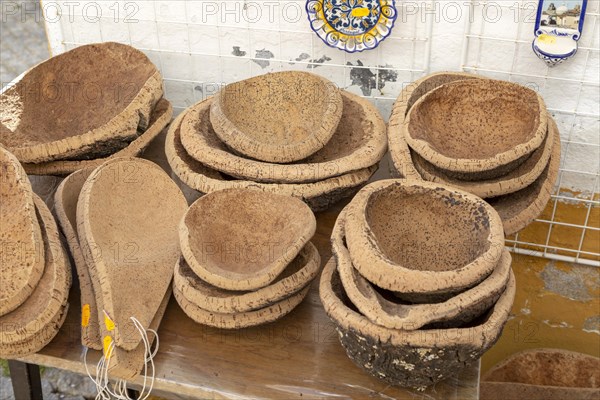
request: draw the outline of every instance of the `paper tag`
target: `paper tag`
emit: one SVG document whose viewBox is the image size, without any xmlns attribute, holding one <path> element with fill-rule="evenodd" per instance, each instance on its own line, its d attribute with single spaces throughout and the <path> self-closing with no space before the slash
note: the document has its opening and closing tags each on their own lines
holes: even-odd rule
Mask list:
<svg viewBox="0 0 600 400">
<path fill-rule="evenodd" d="M 548 44 L 552 44 L 556 43 L 556 39 L 554 36 L 546 34 L 542 34 L 538 36 L 538 40 L 541 42 Z"/>
<path fill-rule="evenodd" d="M 104 322 L 107 330 L 109 331 L 113 331 L 115 328 L 115 324 L 105 311 L 104 312 Z"/>
<path fill-rule="evenodd" d="M 83 304 L 82 310 L 81 323 L 84 328 L 88 326 L 90 321 L 90 308 L 89 304 L 85 304 L 84 306 Z"/>
<path fill-rule="evenodd" d="M 111 346 L 112 342 L 112 340 L 111 336 L 105 336 L 103 340 L 103 353 L 106 359 L 110 358 L 112 354 Z"/>
<path fill-rule="evenodd" d="M 361 17 L 365 17 L 369 15 L 370 11 L 368 8 L 353 8 L 351 12 L 352 16 L 355 17 L 359 18 Z"/>
</svg>

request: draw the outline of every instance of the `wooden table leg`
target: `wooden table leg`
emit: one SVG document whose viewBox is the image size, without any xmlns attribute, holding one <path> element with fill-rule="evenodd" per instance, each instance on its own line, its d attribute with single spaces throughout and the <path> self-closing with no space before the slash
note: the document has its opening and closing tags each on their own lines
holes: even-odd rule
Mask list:
<svg viewBox="0 0 600 400">
<path fill-rule="evenodd" d="M 15 399 L 32 400 L 39 400 L 43 399 L 42 387 L 39 366 L 34 364 L 30 364 L 19 361 L 10 360 L 8 361 L 11 380 L 13 388 Z"/>
</svg>

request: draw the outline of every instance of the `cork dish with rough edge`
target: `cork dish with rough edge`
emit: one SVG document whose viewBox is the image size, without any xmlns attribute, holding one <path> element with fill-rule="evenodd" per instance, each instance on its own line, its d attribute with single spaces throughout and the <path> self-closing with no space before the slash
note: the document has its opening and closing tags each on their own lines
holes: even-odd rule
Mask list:
<svg viewBox="0 0 600 400">
<path fill-rule="evenodd" d="M 508 195 L 492 198 L 486 200 L 498 213 L 501 217 L 506 235 L 511 235 L 523 229 L 541 215 L 550 199 L 553 192 L 558 178 L 561 158 L 561 145 L 560 140 L 555 140 L 554 147 L 548 165 L 544 171 L 533 184 L 517 192 Z"/>
<path fill-rule="evenodd" d="M 379 162 L 387 150 L 387 140 L 385 123 L 378 111 L 368 100 L 342 90 L 343 108 L 342 117 L 333 136 L 323 148 L 304 160 L 290 164 L 279 164 L 257 161 L 239 156 L 226 147 L 217 136 L 210 122 L 209 115 L 212 99 L 200 102 L 187 111 L 180 130 L 181 142 L 188 154 L 208 167 L 237 178 L 269 183 L 301 183 L 318 181 L 369 167 Z"/>
<path fill-rule="evenodd" d="M 350 359 L 359 367 L 374 377 L 384 380 L 390 384 L 421 389 L 458 374 L 471 363 L 475 362 L 499 339 L 512 307 L 516 289 L 514 276 L 511 272 L 505 291 L 487 313 L 463 328 L 417 330 L 409 331 L 386 328 L 373 323 L 356 311 L 346 296 L 336 268 L 335 260 L 331 258 L 327 264 L 321 276 L 320 287 L 320 298 L 327 314 L 336 326 L 340 341 Z"/>
<path fill-rule="evenodd" d="M 262 288 L 270 284 L 294 259 L 314 235 L 316 230 L 316 219 L 310 208 L 298 199 L 251 189 L 231 189 L 210 193 L 200 198 L 188 209 L 179 226 L 179 236 L 182 253 L 186 261 L 195 274 L 207 283 L 222 289 L 248 291 Z"/>
<path fill-rule="evenodd" d="M 362 189 L 347 207 L 345 231 L 347 246 L 350 252 L 352 263 L 362 276 L 381 288 L 403 293 L 440 294 L 467 289 L 482 281 L 492 272 L 500 259 L 505 242 L 502 222 L 497 212 L 483 200 L 471 194 L 438 184 L 413 180 L 383 180 L 371 184 Z"/>
<path fill-rule="evenodd" d="M 220 190 L 235 188 L 250 188 L 257 189 L 267 192 L 290 196 L 301 199 L 315 212 L 326 210 L 334 204 L 345 198 L 353 196 L 361 187 L 365 185 L 378 169 L 378 164 L 370 167 L 313 183 L 295 184 L 275 184 L 259 183 L 247 180 L 236 180 L 228 179 L 217 171 L 209 168 L 200 163 L 187 154 L 180 141 L 180 126 L 185 113 L 181 113 L 169 127 L 165 143 L 165 151 L 168 163 L 175 174 L 187 186 L 202 193 L 209 193 Z"/>
<path fill-rule="evenodd" d="M 82 344 L 90 349 L 102 350 L 102 343 L 98 315 L 98 309 L 89 270 L 81 250 L 77 233 L 77 223 L 76 218 L 78 198 L 82 188 L 89 175 L 94 171 L 95 167 L 87 167 L 70 175 L 62 181 L 56 190 L 54 197 L 54 211 L 61 229 L 66 239 L 75 267 L 79 279 L 81 312 L 82 317 L 81 334 Z"/>
<path fill-rule="evenodd" d="M 39 64 L 24 74 L 20 80 L 0 95 L 0 142 L 12 151 L 21 162 L 36 163 L 57 160 L 71 160 L 102 157 L 120 150 L 137 137 L 138 127 L 144 130 L 148 127 L 151 111 L 163 94 L 161 74 L 145 54 L 133 47 L 117 43 L 109 42 L 81 46 Z M 81 82 L 77 85 L 68 85 L 67 82 Z"/>
<path fill-rule="evenodd" d="M 504 291 L 509 277 L 512 259 L 509 252 L 505 249 L 498 264 L 490 275 L 479 284 L 443 302 L 426 304 L 412 304 L 398 301 L 394 296 L 388 296 L 360 275 L 352 265 L 349 252 L 345 244 L 345 216 L 343 210 L 337 220 L 331 235 L 332 249 L 336 262 L 339 275 L 345 291 L 351 301 L 363 315 L 376 324 L 395 329 L 416 330 L 433 323 L 437 326 L 452 327 L 458 327 L 475 319 L 492 306 Z"/>
<path fill-rule="evenodd" d="M 529 186 L 535 182 L 546 168 L 553 150 L 555 141 L 560 141 L 560 134 L 555 122 L 549 116 L 548 129 L 548 133 L 542 145 L 524 162 L 516 168 L 507 174 L 490 180 L 470 181 L 463 181 L 449 176 L 422 158 L 415 152 L 411 152 L 412 160 L 416 169 L 425 180 L 433 182 L 437 182 L 455 187 L 483 198 L 487 198 L 496 197 L 516 192 Z"/>
<path fill-rule="evenodd" d="M 173 114 L 173 109 L 170 102 L 163 98 L 159 100 L 152 112 L 148 128 L 144 131 L 124 148 L 120 150 L 108 157 L 85 160 L 62 160 L 52 161 L 34 164 L 30 163 L 23 164 L 23 167 L 28 174 L 33 175 L 68 175 L 84 168 L 94 168 L 99 166 L 110 158 L 123 157 L 135 157 L 139 156 L 170 122 Z"/>
<path fill-rule="evenodd" d="M 201 305 L 204 310 L 217 313 L 234 313 L 247 312 L 263 308 L 280 301 L 298 292 L 309 284 L 317 275 L 320 269 L 320 256 L 315 246 L 310 241 L 298 255 L 270 285 L 255 291 L 231 291 L 220 289 L 201 280 L 192 270 L 182 256 L 175 267 L 174 282 L 174 288 L 180 292 L 187 299 L 195 304 Z"/>
<path fill-rule="evenodd" d="M 393 178 L 421 179 L 421 177 L 414 167 L 410 158 L 410 154 L 409 149 L 406 143 L 402 129 L 405 123 L 406 115 L 415 102 L 428 92 L 444 84 L 460 80 L 477 79 L 480 77 L 472 74 L 457 72 L 439 72 L 424 77 L 405 87 L 401 92 L 393 106 L 391 115 L 389 120 L 387 133 L 390 156 L 390 171 Z"/>
<path fill-rule="evenodd" d="M 273 322 L 283 317 L 288 314 L 301 303 L 308 293 L 310 289 L 310 284 L 297 293 L 285 299 L 261 309 L 240 313 L 214 313 L 203 309 L 183 296 L 177 289 L 174 289 L 174 295 L 178 303 L 186 315 L 196 322 L 200 324 L 222 329 L 241 329 Z"/>
<path fill-rule="evenodd" d="M 42 234 L 36 213 L 31 185 L 28 177 L 15 156 L 0 146 L 0 171 L 1 175 L 0 194 L 0 218 L 2 222 L 0 226 L 0 257 L 2 261 L 0 265 L 0 316 L 9 313 L 18 307 L 31 295 L 43 274 L 45 264 Z"/>
<path fill-rule="evenodd" d="M 548 115 L 543 99 L 532 90 L 520 85 L 504 81 L 485 79 L 471 79 L 447 83 L 426 93 L 409 110 L 402 130 L 409 146 L 422 157 L 432 164 L 459 179 L 489 179 L 506 174 L 519 165 L 542 144 L 547 132 Z"/>
<path fill-rule="evenodd" d="M 306 158 L 324 147 L 334 134 L 342 114 L 343 102 L 339 89 L 330 81 L 313 73 L 294 71 L 285 71 L 262 75 L 230 84 L 215 95 L 210 110 L 210 119 L 218 137 L 236 152 L 258 160 L 277 163 L 289 163 Z"/>
<path fill-rule="evenodd" d="M 85 261 L 91 271 L 93 281 L 98 282 L 99 290 L 94 287 L 97 302 L 102 298 L 103 307 L 102 312 L 114 322 L 113 338 L 117 347 L 132 351 L 140 342 L 141 336 L 130 334 L 137 331 L 129 318 L 136 317 L 146 330 L 156 313 L 173 277 L 173 268 L 180 255 L 177 227 L 187 208 L 187 203 L 180 189 L 159 166 L 149 161 L 137 158 L 114 158 L 94 170 L 83 186 L 77 203 L 77 231 Z"/>
</svg>

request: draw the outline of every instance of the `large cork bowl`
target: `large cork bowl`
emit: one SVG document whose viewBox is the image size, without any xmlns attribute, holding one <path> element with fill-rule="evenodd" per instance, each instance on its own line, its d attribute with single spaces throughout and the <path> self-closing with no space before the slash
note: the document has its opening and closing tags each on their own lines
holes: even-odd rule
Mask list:
<svg viewBox="0 0 600 400">
<path fill-rule="evenodd" d="M 36 213 L 31 185 L 27 176 L 16 157 L 0 146 L 0 221 L 0 316 L 15 309 L 25 301 L 32 293 L 43 274 L 45 262 L 42 235 Z"/>
<path fill-rule="evenodd" d="M 487 277 L 499 262 L 504 246 L 504 235 L 502 223 L 496 211 L 483 200 L 471 194 L 438 184 L 412 180 L 385 180 L 370 184 L 361 190 L 347 208 L 345 234 L 353 265 L 361 275 L 379 287 L 401 293 L 438 294 L 460 291 L 473 286 Z"/>
<path fill-rule="evenodd" d="M 104 317 L 100 319 L 103 323 L 109 319 L 110 332 L 117 346 L 131 351 L 139 344 L 141 339 L 130 318 L 135 316 L 146 330 L 155 316 L 165 293 L 169 290 L 173 274 L 173 268 L 180 255 L 177 227 L 187 208 L 187 203 L 180 189 L 159 166 L 149 161 L 137 158 L 115 158 L 105 163 L 93 171 L 82 187 L 77 206 L 77 230 L 84 260 L 99 284 L 99 291 L 94 287 L 96 298 L 102 300 Z"/>
<path fill-rule="evenodd" d="M 263 75 L 227 85 L 215 96 L 211 106 L 210 119 L 219 138 L 231 148 L 244 155 L 258 160 L 279 163 L 286 163 L 301 160 L 320 150 L 331 139 L 341 118 L 343 105 L 342 99 L 339 89 L 331 82 L 317 75 L 305 72 L 287 71 Z"/>
<path fill-rule="evenodd" d="M 512 272 L 504 293 L 485 315 L 463 328 L 418 330 L 410 331 L 386 328 L 375 324 L 355 310 L 345 294 L 333 257 L 326 266 L 321 276 L 320 287 L 320 297 L 326 312 L 335 325 L 342 345 L 353 362 L 368 373 L 391 384 L 407 387 L 423 388 L 458 374 L 467 366 L 477 360 L 499 339 L 512 307 L 516 288 L 514 276 Z"/>
<path fill-rule="evenodd" d="M 256 290 L 268 285 L 289 265 L 314 235 L 316 228 L 316 219 L 309 207 L 298 199 L 250 189 L 232 189 L 210 193 L 200 198 L 187 211 L 179 226 L 179 234 L 183 256 L 191 268 L 201 279 L 214 286 L 229 290 Z"/>
<path fill-rule="evenodd" d="M 423 96 L 410 108 L 403 129 L 408 145 L 423 158 L 434 165 L 459 179 L 468 180 L 491 179 L 509 172 L 521 163 L 542 144 L 547 132 L 547 112 L 542 98 L 531 89 L 509 82 L 486 79 L 470 79 L 448 83 L 430 91 Z"/>
<path fill-rule="evenodd" d="M 440 303 L 414 304 L 400 301 L 396 296 L 375 286 L 359 274 L 352 264 L 349 252 L 345 244 L 345 216 L 343 211 L 338 218 L 333 229 L 331 240 L 333 252 L 341 280 L 345 291 L 351 301 L 363 315 L 376 324 L 395 329 L 414 330 L 433 323 L 437 326 L 452 327 L 458 327 L 473 320 L 491 307 L 504 291 L 509 278 L 512 259 L 508 250 L 504 250 L 499 262 L 492 273 L 479 284 Z"/>
<path fill-rule="evenodd" d="M 258 161 L 239 156 L 226 147 L 216 135 L 210 122 L 209 115 L 212 99 L 206 100 L 197 104 L 187 111 L 180 131 L 181 141 L 188 154 L 206 166 L 237 178 L 270 183 L 294 183 L 315 182 L 372 166 L 380 161 L 387 149 L 387 142 L 385 122 L 372 103 L 361 97 L 342 90 L 343 110 L 342 118 L 333 136 L 323 148 L 309 157 L 299 162 L 290 164 L 279 164 Z"/>
<path fill-rule="evenodd" d="M 113 153 L 123 148 L 136 137 L 138 127 L 144 130 L 148 127 L 151 111 L 163 94 L 160 72 L 143 53 L 130 46 L 109 42 L 82 46 L 47 60 L 28 71 L 16 84 L 0 94 L 0 136 L 2 144 L 10 149 L 21 162 L 36 163 L 57 160 L 96 158 Z"/>
</svg>

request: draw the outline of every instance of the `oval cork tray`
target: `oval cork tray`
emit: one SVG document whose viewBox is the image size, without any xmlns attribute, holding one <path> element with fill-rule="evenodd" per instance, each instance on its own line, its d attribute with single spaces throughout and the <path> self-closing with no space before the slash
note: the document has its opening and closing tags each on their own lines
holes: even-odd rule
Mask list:
<svg viewBox="0 0 600 400">
<path fill-rule="evenodd" d="M 505 174 L 516 167 L 541 145 L 547 133 L 547 112 L 543 99 L 532 90 L 520 85 L 508 82 L 488 79 L 471 79 L 447 83 L 426 93 L 409 110 L 403 128 L 404 135 L 409 147 L 429 162 L 448 173 L 458 173 L 458 178 L 489 179 Z"/>
<path fill-rule="evenodd" d="M 40 334 L 40 330 L 52 324 L 62 312 L 66 304 L 71 283 L 71 268 L 61 243 L 57 225 L 50 211 L 41 198 L 34 194 L 34 200 L 41 227 L 45 254 L 45 264 L 44 273 L 30 296 L 16 309 L 11 312 L 0 317 L 0 347 L 7 348 L 16 343 L 30 341 Z"/>
<path fill-rule="evenodd" d="M 187 154 L 180 140 L 180 126 L 185 113 L 181 113 L 169 127 L 165 143 L 165 151 L 168 163 L 176 175 L 189 187 L 202 193 L 210 193 L 215 191 L 233 188 L 254 188 L 267 192 L 290 196 L 301 199 L 315 212 L 326 210 L 340 200 L 353 195 L 369 180 L 378 169 L 378 164 L 370 167 L 313 183 L 283 184 L 277 184 L 259 183 L 247 180 L 228 179 L 217 171 L 209 168 L 200 163 Z"/>
<path fill-rule="evenodd" d="M 210 119 L 218 137 L 231 148 L 244 155 L 258 160 L 277 163 L 286 163 L 301 160 L 320 150 L 333 136 L 342 115 L 343 102 L 339 89 L 330 81 L 313 73 L 294 71 L 287 71 L 266 74 L 230 84 L 216 94 L 210 108 Z"/>
<path fill-rule="evenodd" d="M 95 290 L 96 299 L 102 298 L 103 309 L 116 345 L 126 350 L 133 350 L 141 340 L 130 318 L 135 316 L 146 330 L 156 313 L 165 294 L 170 286 L 173 275 L 173 268 L 180 255 L 177 227 L 187 208 L 187 203 L 180 189 L 159 166 L 149 161 L 137 158 L 116 158 L 108 161 L 93 171 L 82 187 L 77 206 L 77 230 L 84 259 L 91 271 L 92 279 L 99 282 L 100 290 Z"/>
<path fill-rule="evenodd" d="M 551 117 L 549 117 L 548 128 L 548 133 L 541 147 L 536 150 L 525 162 L 507 174 L 490 180 L 470 181 L 465 181 L 453 178 L 426 161 L 415 152 L 411 152 L 412 159 L 415 167 L 425 180 L 449 185 L 468 192 L 483 198 L 487 198 L 500 196 L 516 192 L 527 187 L 537 180 L 545 169 L 552 153 L 555 141 L 560 141 L 560 135 L 556 124 Z"/>
<path fill-rule="evenodd" d="M 229 189 L 208 194 L 197 200 L 187 211 L 179 226 L 179 238 L 183 255 L 192 270 L 205 282 L 222 289 L 243 291 L 260 289 L 270 284 L 294 259 L 313 236 L 316 230 L 316 219 L 309 207 L 301 201 L 297 199 L 251 189 Z"/>
<path fill-rule="evenodd" d="M 333 257 L 326 266 L 321 276 L 320 287 L 320 298 L 327 314 L 336 326 L 341 343 L 350 359 L 359 367 L 371 375 L 391 384 L 422 389 L 444 379 L 457 375 L 468 365 L 476 361 L 499 339 L 512 307 L 516 289 L 514 276 L 511 272 L 506 289 L 485 317 L 463 328 L 418 330 L 410 331 L 386 328 L 373 323 L 356 311 L 347 298 L 337 271 Z"/>
<path fill-rule="evenodd" d="M 187 111 L 180 130 L 181 142 L 189 155 L 208 167 L 238 178 L 252 180 L 260 182 L 293 183 L 314 182 L 369 167 L 379 162 L 387 150 L 387 140 L 385 123 L 378 111 L 368 100 L 342 90 L 343 108 L 342 118 L 334 134 L 327 144 L 318 152 L 299 162 L 291 164 L 280 164 L 261 162 L 236 155 L 219 140 L 210 122 L 209 115 L 212 99 L 204 100 Z"/>
<path fill-rule="evenodd" d="M 310 241 L 298 255 L 275 280 L 271 285 L 254 291 L 229 291 L 218 288 L 203 281 L 196 275 L 182 257 L 176 265 L 174 279 L 174 287 L 187 299 L 196 304 L 202 305 L 205 310 L 218 313 L 237 313 L 251 311 L 265 307 L 282 300 L 299 291 L 311 282 L 318 274 L 320 267 L 320 256 L 315 246 Z"/>
<path fill-rule="evenodd" d="M 362 189 L 347 207 L 345 229 L 347 245 L 351 255 L 352 263 L 362 276 L 381 288 L 404 293 L 433 293 L 438 294 L 466 289 L 482 281 L 493 271 L 501 256 L 504 245 L 504 235 L 502 223 L 496 211 L 483 200 L 469 193 L 429 182 L 410 180 L 386 180 L 373 183 Z"/>
<path fill-rule="evenodd" d="M 257 310 L 241 313 L 228 314 L 211 312 L 203 309 L 196 304 L 187 299 L 176 289 L 174 289 L 174 294 L 177 301 L 184 312 L 197 323 L 221 329 L 238 329 L 261 325 L 275 321 L 281 318 L 289 313 L 302 302 L 310 289 L 310 284 L 299 292 L 279 302 Z"/>
<path fill-rule="evenodd" d="M 170 122 L 173 114 L 172 104 L 162 97 L 153 110 L 150 118 L 149 127 L 124 148 L 120 150 L 108 157 L 82 160 L 61 160 L 38 163 L 26 163 L 22 166 L 29 175 L 68 175 L 84 168 L 94 168 L 99 166 L 110 158 L 123 157 L 134 157 L 139 156 Z"/>
<path fill-rule="evenodd" d="M 20 305 L 31 295 L 43 274 L 45 262 L 42 236 L 33 199 L 33 194 L 30 182 L 25 172 L 16 157 L 0 146 L 0 166 L 1 170 L 0 201 L 2 205 L 0 209 L 0 255 L 2 261 L 0 265 L 0 316 L 14 310 Z"/>
<path fill-rule="evenodd" d="M 380 293 L 377 288 L 359 274 L 351 263 L 350 254 L 344 243 L 344 230 L 345 218 L 343 211 L 338 218 L 332 232 L 332 247 L 341 281 L 347 295 L 360 312 L 376 324 L 394 329 L 415 330 L 429 324 L 442 322 L 447 327 L 458 327 L 473 320 L 493 305 L 504 291 L 509 277 L 512 259 L 509 252 L 505 249 L 498 264 L 490 275 L 479 284 L 440 303 L 426 304 L 414 304 L 398 302 L 398 299 L 392 300 Z"/>
</svg>

